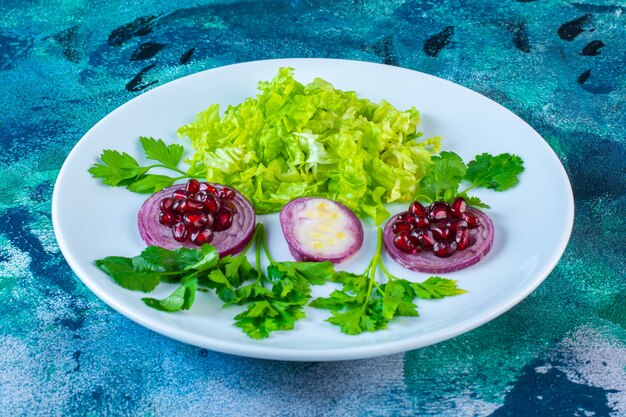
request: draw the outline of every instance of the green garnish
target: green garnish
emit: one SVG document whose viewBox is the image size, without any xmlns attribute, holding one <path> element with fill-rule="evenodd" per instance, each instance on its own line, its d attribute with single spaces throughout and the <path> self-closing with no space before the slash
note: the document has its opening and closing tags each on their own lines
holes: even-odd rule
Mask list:
<svg viewBox="0 0 626 417">
<path fill-rule="evenodd" d="M 175 181 L 186 178 L 190 178 L 189 174 L 178 168 L 183 154 L 183 146 L 176 144 L 167 145 L 160 139 L 158 140 L 141 136 L 140 141 L 147 159 L 159 162 L 160 163 L 144 166 L 140 166 L 136 159 L 126 153 L 122 153 L 112 150 L 104 150 L 100 157 L 102 164 L 94 164 L 88 171 L 96 178 L 101 179 L 104 184 L 111 186 L 122 186 L 134 192 L 141 193 L 153 193 L 172 185 Z M 157 168 L 173 171 L 179 175 L 173 177 L 157 174 L 148 174 L 148 171 Z"/>
<path fill-rule="evenodd" d="M 394 317 L 403 316 L 418 316 L 417 307 L 414 302 L 414 298 L 425 298 L 430 299 L 461 294 L 467 291 L 458 288 L 454 280 L 434 276 L 421 283 L 415 283 L 392 275 L 385 267 L 380 256 L 382 249 L 382 229 L 379 228 L 377 249 L 372 261 L 362 274 L 355 274 L 343 272 L 337 273 L 333 280 L 343 284 L 342 290 L 335 290 L 327 297 L 318 298 L 312 301 L 310 305 L 314 307 L 331 310 L 331 316 L 327 321 L 340 327 L 341 332 L 352 335 L 384 329 Z M 386 277 L 388 282 L 379 284 L 376 279 L 376 273 L 379 267 Z"/>
<path fill-rule="evenodd" d="M 402 112 L 384 100 L 377 104 L 357 96 L 355 92 L 340 91 L 319 77 L 306 86 L 296 81 L 291 68 L 281 68 L 273 80 L 257 84 L 260 91 L 256 98 L 249 98 L 235 106 L 229 106 L 221 116 L 218 104 L 212 105 L 196 116 L 195 121 L 178 129 L 179 135 L 188 137 L 196 152 L 188 161 L 190 168 L 186 172 L 178 168 L 182 153 L 181 145 L 166 145 L 160 140 L 140 138 L 147 158 L 161 163 L 142 167 L 128 154 L 105 150 L 101 156 L 102 163 L 94 165 L 89 171 L 107 185 L 127 187 L 131 191 L 143 193 L 156 192 L 182 178 L 201 178 L 236 188 L 253 204 L 258 214 L 277 212 L 288 202 L 298 197 L 313 196 L 329 198 L 343 203 L 360 217 L 372 217 L 377 225 L 382 223 L 389 215 L 384 203 L 411 201 L 419 192 L 419 181 L 427 173 L 432 154 L 438 152 L 441 138 L 437 137 L 418 142 L 419 113 L 414 107 Z M 152 168 L 170 169 L 175 176 L 146 174 Z"/>
<path fill-rule="evenodd" d="M 468 196 L 467 192 L 475 188 L 485 188 L 497 191 L 504 191 L 514 186 L 519 182 L 518 177 L 520 173 L 524 171 L 523 161 L 519 156 L 505 153 L 494 156 L 486 153 L 478 155 L 466 165 L 460 156 L 453 152 L 443 151 L 438 155 L 432 157 L 432 164 L 428 173 L 420 182 L 421 194 L 417 199 L 425 199 L 431 201 L 442 201 L 451 202 L 458 196 L 463 197 L 470 206 L 490 208 L 477 197 Z M 462 181 L 467 181 L 470 185 L 459 192 Z"/>
<path fill-rule="evenodd" d="M 199 290 L 213 289 L 226 307 L 232 305 L 245 305 L 246 309 L 234 317 L 235 325 L 253 339 L 267 338 L 273 331 L 293 329 L 297 320 L 305 317 L 304 308 L 311 300 L 311 285 L 321 285 L 327 282 L 343 282 L 343 291 L 335 291 L 327 298 L 317 298 L 310 305 L 332 310 L 332 317 L 327 321 L 339 325 L 344 333 L 353 334 L 381 329 L 395 316 L 418 316 L 414 298 L 440 298 L 466 292 L 457 288 L 455 281 L 434 276 L 421 283 L 413 283 L 390 274 L 381 262 L 382 232 L 380 228 L 377 251 L 365 272 L 360 275 L 335 270 L 331 262 L 282 262 L 272 259 L 267 246 L 263 224 L 258 224 L 253 238 L 240 255 L 219 258 L 214 246 L 204 245 L 199 249 L 180 248 L 172 251 L 151 245 L 134 258 L 112 256 L 96 261 L 96 266 L 113 278 L 115 282 L 126 289 L 151 292 L 162 282 L 180 284 L 169 296 L 163 299 L 143 298 L 145 305 L 166 312 L 187 310 L 191 307 Z M 375 275 L 379 266 L 387 278 L 386 284 L 377 284 Z M 255 242 L 255 266 L 248 261 L 246 252 Z M 262 273 L 261 258 L 263 253 L 269 262 L 266 273 Z"/>
</svg>

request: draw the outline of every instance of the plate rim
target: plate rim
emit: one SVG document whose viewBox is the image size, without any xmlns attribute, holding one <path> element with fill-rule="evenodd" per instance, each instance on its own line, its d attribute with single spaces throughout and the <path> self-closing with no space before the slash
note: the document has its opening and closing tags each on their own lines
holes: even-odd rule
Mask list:
<svg viewBox="0 0 626 417">
<path fill-rule="evenodd" d="M 101 300 L 114 310 L 142 326 L 165 336 L 185 343 L 223 353 L 262 359 L 293 361 L 331 361 L 360 359 L 403 352 L 435 344 L 473 330 L 503 314 L 519 303 L 531 293 L 543 282 L 556 266 L 562 257 L 570 239 L 573 227 L 575 207 L 572 186 L 564 166 L 554 151 L 540 134 L 519 116 L 494 100 L 464 86 L 443 78 L 412 69 L 365 61 L 327 58 L 279 58 L 241 62 L 212 68 L 184 76 L 160 85 L 125 102 L 104 116 L 77 141 L 63 163 L 56 178 L 51 201 L 53 230 L 61 253 L 76 276 Z M 537 138 L 540 145 L 544 147 L 547 154 L 556 164 L 565 181 L 567 198 L 566 227 L 561 236 L 553 258 L 529 283 L 504 303 L 500 303 L 469 323 L 462 322 L 430 333 L 427 342 L 416 340 L 424 336 L 416 336 L 390 341 L 378 341 L 373 345 L 357 346 L 323 349 L 290 349 L 260 344 L 243 344 L 236 342 L 202 337 L 184 330 L 178 330 L 135 313 L 98 286 L 94 281 L 83 277 L 89 275 L 70 254 L 69 248 L 60 228 L 59 197 L 59 185 L 67 174 L 69 160 L 77 152 L 81 142 L 109 118 L 137 100 L 142 100 L 153 92 L 191 77 L 218 70 L 228 70 L 234 67 L 268 63 L 280 65 L 286 66 L 311 62 L 346 63 L 354 65 L 368 65 L 383 68 L 411 72 L 446 83 L 463 90 L 467 94 L 477 95 L 510 114 Z"/>
</svg>

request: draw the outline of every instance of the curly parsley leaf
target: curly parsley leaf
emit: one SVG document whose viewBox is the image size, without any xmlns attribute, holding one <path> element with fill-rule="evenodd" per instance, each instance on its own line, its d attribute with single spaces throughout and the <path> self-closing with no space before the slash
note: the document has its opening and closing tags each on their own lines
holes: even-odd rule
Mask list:
<svg viewBox="0 0 626 417">
<path fill-rule="evenodd" d="M 497 191 L 504 191 L 518 184 L 518 175 L 524 171 L 523 160 L 518 156 L 505 153 L 494 156 L 486 153 L 475 156 L 475 159 L 468 164 L 465 179 L 471 183 L 473 187 L 480 187 L 490 189 Z"/>
</svg>

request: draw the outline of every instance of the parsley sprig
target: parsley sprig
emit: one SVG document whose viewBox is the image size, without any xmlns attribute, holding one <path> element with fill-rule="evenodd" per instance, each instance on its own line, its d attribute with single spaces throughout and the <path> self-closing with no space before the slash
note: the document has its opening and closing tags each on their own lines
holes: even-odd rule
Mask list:
<svg viewBox="0 0 626 417">
<path fill-rule="evenodd" d="M 251 338 L 260 339 L 266 338 L 274 331 L 294 329 L 296 322 L 306 316 L 305 307 L 311 299 L 311 285 L 320 285 L 330 282 L 343 283 L 343 290 L 336 290 L 326 298 L 316 298 L 310 306 L 332 310 L 328 321 L 339 326 L 343 332 L 351 335 L 382 329 L 396 316 L 418 316 L 414 298 L 439 298 L 465 293 L 458 288 L 455 281 L 439 277 L 432 277 L 421 283 L 415 283 L 392 275 L 385 267 L 381 258 L 383 229 L 379 229 L 377 250 L 365 272 L 360 274 L 336 270 L 331 262 L 305 262 L 277 261 L 270 254 L 263 224 L 258 224 L 252 239 L 239 255 L 219 257 L 214 246 L 204 245 L 198 249 L 179 248 L 173 251 L 154 246 L 147 247 L 140 255 L 131 258 L 112 256 L 96 261 L 96 266 L 106 273 L 118 284 L 127 289 L 151 293 L 161 282 L 178 284 L 177 288 L 164 299 L 146 297 L 142 299 L 147 306 L 168 313 L 189 309 L 193 305 L 197 292 L 213 290 L 224 303 L 224 307 L 235 305 L 245 306 L 245 310 L 234 316 L 234 324 Z M 249 262 L 246 254 L 253 244 L 255 248 L 254 265 Z M 378 267 L 388 279 L 380 284 L 375 277 Z M 264 273 L 262 266 L 263 254 L 269 263 Z"/>
<path fill-rule="evenodd" d="M 176 181 L 193 177 L 178 167 L 182 158 L 184 149 L 181 145 L 175 144 L 166 145 L 163 140 L 149 137 L 140 137 L 140 142 L 147 159 L 159 163 L 141 166 L 136 159 L 126 153 L 113 150 L 104 150 L 100 156 L 102 163 L 94 164 L 89 170 L 93 177 L 98 178 L 106 185 L 125 187 L 131 191 L 139 193 L 153 193 L 170 186 Z M 148 173 L 151 169 L 171 170 L 176 176 Z"/>
<path fill-rule="evenodd" d="M 467 194 L 471 190 L 477 188 L 491 189 L 499 192 L 504 191 L 516 185 L 519 181 L 518 177 L 524 170 L 523 161 L 519 156 L 506 153 L 495 155 L 484 153 L 478 155 L 466 165 L 461 157 L 454 152 L 444 151 L 438 155 L 431 158 L 432 164 L 427 175 L 420 181 L 421 194 L 416 198 L 429 201 L 427 202 L 440 201 L 452 202 L 457 196 L 462 196 L 470 206 L 489 208 L 489 206 L 478 198 Z M 464 180 L 470 185 L 459 191 L 460 186 Z"/>
<path fill-rule="evenodd" d="M 457 287 L 456 281 L 436 276 L 431 277 L 421 283 L 412 282 L 395 276 L 387 270 L 381 258 L 382 246 L 382 230 L 379 227 L 376 253 L 366 269 L 362 274 L 356 274 L 345 272 L 339 272 L 331 279 L 344 285 L 342 289 L 333 291 L 328 297 L 321 297 L 312 301 L 310 305 L 314 307 L 331 310 L 331 316 L 327 321 L 340 327 L 341 332 L 352 335 L 384 329 L 394 317 L 405 316 L 418 316 L 417 306 L 414 302 L 415 298 L 431 299 L 462 294 L 467 292 Z M 376 278 L 376 273 L 379 268 L 386 277 L 387 282 L 379 284 Z"/>
</svg>

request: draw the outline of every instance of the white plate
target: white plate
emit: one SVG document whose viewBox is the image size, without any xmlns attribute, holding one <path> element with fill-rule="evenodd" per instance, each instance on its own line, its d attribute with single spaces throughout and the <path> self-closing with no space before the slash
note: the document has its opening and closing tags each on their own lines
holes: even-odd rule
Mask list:
<svg viewBox="0 0 626 417">
<path fill-rule="evenodd" d="M 307 361 L 356 359 L 410 350 L 445 340 L 470 330 L 502 314 L 523 299 L 541 283 L 554 267 L 566 247 L 572 228 L 574 207 L 570 184 L 561 163 L 545 141 L 525 122 L 505 108 L 477 93 L 448 81 L 415 71 L 372 63 L 324 59 L 283 59 L 236 64 L 191 75 L 156 88 L 128 102 L 104 118 L 79 141 L 66 160 L 57 179 L 52 204 L 54 229 L 61 250 L 74 272 L 99 297 L 116 310 L 140 324 L 171 338 L 213 350 L 258 358 Z M 144 294 L 123 289 L 95 267 L 93 261 L 110 255 L 135 256 L 145 247 L 137 231 L 136 214 L 145 197 L 120 188 L 105 187 L 86 172 L 104 148 L 116 149 L 140 158 L 139 136 L 153 136 L 169 142 L 177 141 L 176 130 L 212 103 L 235 104 L 256 93 L 257 81 L 271 79 L 282 65 L 293 67 L 297 79 L 304 83 L 321 76 L 341 89 L 357 91 L 359 95 L 377 101 L 384 98 L 399 108 L 417 107 L 422 114 L 424 135 L 443 135 L 443 149 L 457 151 L 467 162 L 478 153 L 516 153 L 524 159 L 526 169 L 518 186 L 503 193 L 488 191 L 475 193 L 493 207 L 488 212 L 495 224 L 495 244 L 487 257 L 473 267 L 444 275 L 455 280 L 469 293 L 436 301 L 417 300 L 421 317 L 395 319 L 387 330 L 356 336 L 340 334 L 339 328 L 324 321 L 328 312 L 307 307 L 307 318 L 298 322 L 294 331 L 273 333 L 267 340 L 252 340 L 231 324 L 240 307 L 222 309 L 222 303 L 212 294 L 200 293 L 190 311 L 169 314 L 147 308 L 140 299 Z M 271 251 L 276 259 L 291 259 L 275 215 L 259 217 L 268 230 Z M 363 271 L 371 258 L 375 243 L 375 227 L 366 225 L 366 243 L 359 253 L 339 268 L 358 272 Z M 386 256 L 386 264 L 393 273 L 411 280 L 425 280 L 429 275 L 404 270 Z M 164 297 L 174 289 L 173 285 L 161 284 L 152 296 Z M 317 294 L 329 293 L 333 284 L 315 290 Z"/>
</svg>

